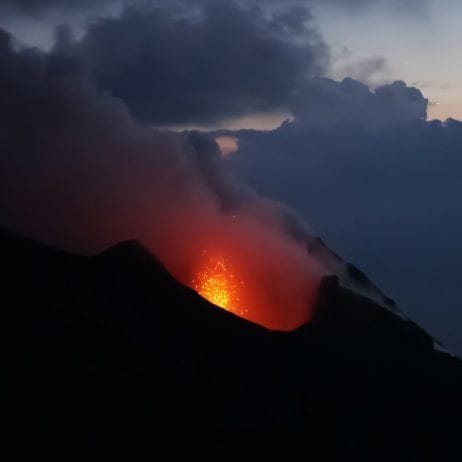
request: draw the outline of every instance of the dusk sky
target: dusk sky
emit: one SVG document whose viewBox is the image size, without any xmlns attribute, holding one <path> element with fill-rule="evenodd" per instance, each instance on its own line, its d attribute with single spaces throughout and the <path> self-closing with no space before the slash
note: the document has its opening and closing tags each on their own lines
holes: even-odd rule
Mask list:
<svg viewBox="0 0 462 462">
<path fill-rule="evenodd" d="M 363 270 L 407 314 L 454 352 L 462 355 L 462 306 L 460 293 L 462 250 L 462 67 L 460 59 L 462 3 L 455 0 L 314 0 L 278 2 L 274 0 L 114 1 L 97 2 L 70 0 L 0 0 L 0 224 L 70 250 L 91 252 L 120 238 L 144 236 L 154 217 L 166 214 L 164 183 L 175 192 L 169 206 L 192 209 L 211 193 L 219 199 L 221 211 L 249 209 L 244 203 L 261 204 L 264 196 L 295 210 L 334 251 Z M 189 138 L 185 130 L 198 128 L 205 133 Z M 190 195 L 178 192 L 182 188 L 195 190 L 194 205 Z"/>
<path fill-rule="evenodd" d="M 462 68 L 458 46 L 462 38 L 460 23 L 462 15 L 462 4 L 456 0 L 357 0 L 349 1 L 335 0 L 325 1 L 308 0 L 292 2 L 310 7 L 323 38 L 330 48 L 330 65 L 326 74 L 336 79 L 355 77 L 373 86 L 399 79 L 417 86 L 430 101 L 428 117 L 443 120 L 450 117 L 462 120 Z M 0 21 L 2 27 L 13 32 L 22 43 L 48 48 L 52 45 L 55 26 L 65 23 L 72 24 L 77 33 L 81 33 L 87 23 L 99 15 L 117 15 L 124 6 L 124 1 L 105 1 L 97 8 L 89 2 L 26 1 L 2 0 L 1 6 L 2 17 Z M 252 124 L 258 127 L 276 125 L 285 114 L 260 115 L 259 121 Z M 278 2 L 261 1 L 254 3 L 264 7 Z M 247 126 L 252 123 L 245 119 L 239 123 Z M 125 4 L 149 3 L 137 1 Z"/>
<path fill-rule="evenodd" d="M 332 75 L 336 78 L 347 76 L 356 76 L 374 85 L 396 79 L 400 79 L 421 89 L 430 102 L 429 117 L 443 120 L 449 117 L 462 119 L 462 69 L 458 47 L 462 37 L 460 23 L 462 16 L 462 4 L 456 0 L 424 0 L 420 1 L 390 0 L 391 1 L 362 2 L 365 7 L 352 10 L 318 6 L 318 14 L 320 27 L 326 40 L 332 48 L 333 62 Z M 363 74 L 354 69 L 359 63 L 373 63 L 374 59 L 380 64 Z"/>
</svg>

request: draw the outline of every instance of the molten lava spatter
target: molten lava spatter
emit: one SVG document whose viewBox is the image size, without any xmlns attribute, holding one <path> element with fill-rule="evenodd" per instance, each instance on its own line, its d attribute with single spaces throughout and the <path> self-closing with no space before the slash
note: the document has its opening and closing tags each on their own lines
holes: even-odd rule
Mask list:
<svg viewBox="0 0 462 462">
<path fill-rule="evenodd" d="M 202 296 L 214 304 L 238 315 L 245 316 L 247 310 L 243 309 L 239 306 L 240 300 L 239 296 L 240 288 L 244 283 L 237 278 L 228 262 L 222 257 L 212 257 L 208 257 L 192 282 L 192 284 L 195 290 Z"/>
</svg>

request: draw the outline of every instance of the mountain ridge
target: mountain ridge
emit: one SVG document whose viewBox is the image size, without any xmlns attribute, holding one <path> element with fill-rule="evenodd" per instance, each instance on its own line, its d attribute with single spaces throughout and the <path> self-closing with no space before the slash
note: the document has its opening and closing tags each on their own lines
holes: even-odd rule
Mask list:
<svg viewBox="0 0 462 462">
<path fill-rule="evenodd" d="M 17 425 L 18 448 L 34 448 L 36 454 L 73 460 L 102 460 L 122 455 L 137 461 L 168 454 L 171 459 L 200 457 L 204 460 L 350 460 L 379 461 L 400 460 L 460 460 L 462 361 L 433 349 L 431 338 L 367 299 L 345 291 L 333 277 L 324 282 L 318 301 L 318 316 L 313 322 L 288 333 L 270 331 L 214 306 L 170 276 L 156 258 L 132 242 L 113 247 L 94 257 L 79 257 L 0 232 L 0 274 L 4 283 L 5 313 L 11 315 L 9 353 L 12 364 Z M 369 318 L 363 314 L 371 309 L 378 312 Z"/>
</svg>

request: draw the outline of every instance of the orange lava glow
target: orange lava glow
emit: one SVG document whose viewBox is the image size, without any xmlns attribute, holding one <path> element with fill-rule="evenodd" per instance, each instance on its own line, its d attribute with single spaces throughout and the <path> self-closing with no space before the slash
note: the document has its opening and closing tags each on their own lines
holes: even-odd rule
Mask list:
<svg viewBox="0 0 462 462">
<path fill-rule="evenodd" d="M 197 292 L 212 303 L 224 309 L 240 316 L 245 317 L 247 310 L 240 307 L 240 294 L 244 282 L 238 278 L 230 264 L 223 257 L 211 256 L 205 262 L 198 272 L 195 279 L 192 281 L 192 285 Z"/>
</svg>

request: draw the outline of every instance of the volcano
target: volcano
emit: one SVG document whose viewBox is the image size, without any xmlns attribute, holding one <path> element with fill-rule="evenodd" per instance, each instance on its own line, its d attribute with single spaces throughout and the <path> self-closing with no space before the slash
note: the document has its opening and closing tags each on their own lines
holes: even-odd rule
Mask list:
<svg viewBox="0 0 462 462">
<path fill-rule="evenodd" d="M 16 455 L 24 449 L 45 460 L 109 460 L 116 457 L 128 460 L 201 460 L 224 461 L 251 460 L 372 461 L 462 461 L 461 425 L 462 407 L 462 361 L 436 348 L 434 339 L 412 322 L 369 297 L 345 286 L 334 275 L 322 279 L 312 321 L 290 332 L 272 331 L 209 303 L 195 291 L 177 282 L 154 256 L 135 241 L 123 242 L 93 257 L 75 255 L 57 250 L 3 230 L 0 234 L 2 306 L 8 332 L 7 355 L 11 363 L 13 416 L 8 426 L 14 435 Z"/>
</svg>

